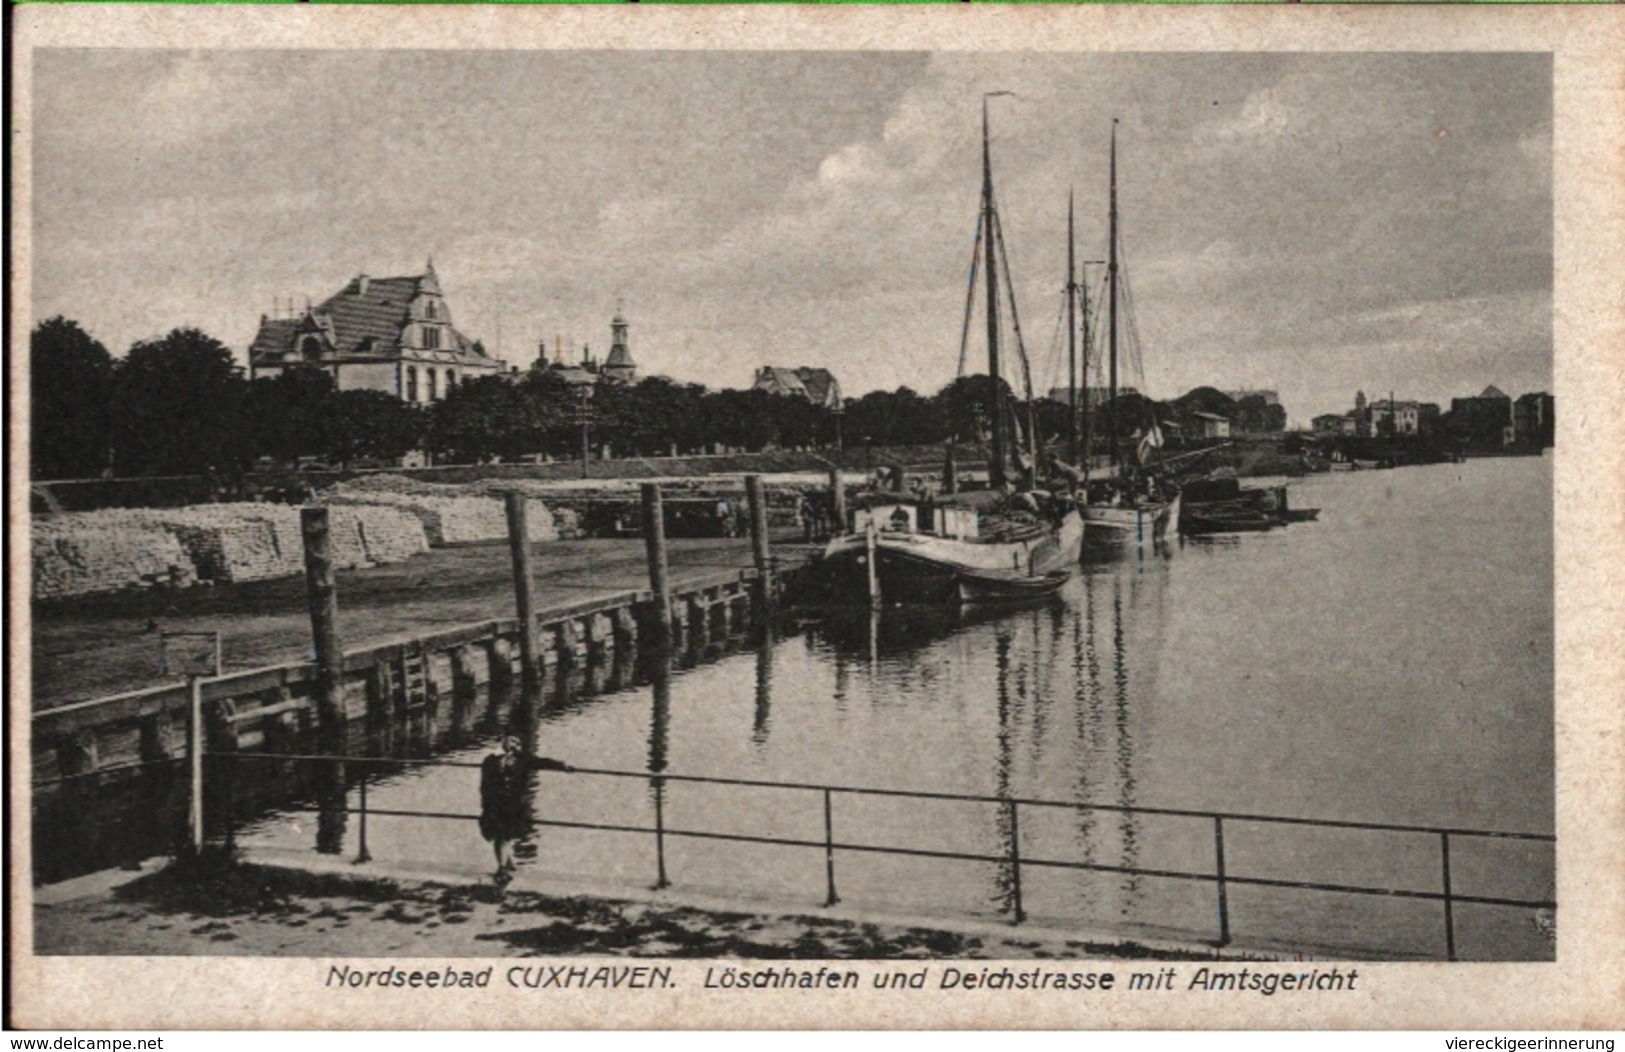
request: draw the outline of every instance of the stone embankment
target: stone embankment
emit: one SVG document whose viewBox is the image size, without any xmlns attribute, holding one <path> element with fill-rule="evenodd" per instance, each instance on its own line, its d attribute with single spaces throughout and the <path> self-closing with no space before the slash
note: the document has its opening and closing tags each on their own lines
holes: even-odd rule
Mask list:
<svg viewBox="0 0 1625 1052">
<path fill-rule="evenodd" d="M 293 576 L 304 571 L 299 508 L 283 504 L 244 502 L 172 508 L 109 509 L 34 517 L 31 542 L 33 597 L 49 599 L 154 587 L 183 588 L 199 583 L 233 583 Z M 316 498 L 333 508 L 332 535 L 334 563 L 341 570 L 401 562 L 434 546 L 501 540 L 508 533 L 501 495 L 489 484 L 441 485 L 386 475 L 340 484 Z M 561 523 L 543 509 L 529 517 L 532 541 L 551 541 L 575 530 L 575 513 L 566 510 Z"/>
</svg>

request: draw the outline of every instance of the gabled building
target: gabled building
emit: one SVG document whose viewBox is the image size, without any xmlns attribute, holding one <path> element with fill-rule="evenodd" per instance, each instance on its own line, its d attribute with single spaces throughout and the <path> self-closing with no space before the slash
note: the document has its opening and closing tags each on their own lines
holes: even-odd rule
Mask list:
<svg viewBox="0 0 1625 1052">
<path fill-rule="evenodd" d="M 507 372 L 506 362 L 488 356 L 482 346 L 457 330 L 431 262 L 422 275 L 374 279 L 362 273 L 325 301 L 291 318 L 261 318 L 259 330 L 249 349 L 250 379 L 273 376 L 292 366 L 317 367 L 333 376 L 337 390 L 377 390 L 393 394 L 409 403 L 426 404 L 440 400 L 458 384 L 475 377 Z"/>
<path fill-rule="evenodd" d="M 756 374 L 752 388 L 774 394 L 801 397 L 813 404 L 837 411 L 844 406 L 838 382 L 830 371 L 822 368 L 806 367 L 795 368 L 764 366 Z"/>
</svg>

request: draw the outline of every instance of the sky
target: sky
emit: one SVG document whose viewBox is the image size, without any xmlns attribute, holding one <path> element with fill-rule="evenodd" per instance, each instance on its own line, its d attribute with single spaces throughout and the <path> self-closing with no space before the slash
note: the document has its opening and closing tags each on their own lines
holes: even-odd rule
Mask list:
<svg viewBox="0 0 1625 1052">
<path fill-rule="evenodd" d="M 1443 403 L 1494 384 L 1513 396 L 1552 387 L 1552 64 L 1543 54 L 1093 54 L 1084 52 L 182 51 L 73 49 L 35 52 L 32 155 L 33 318 L 72 317 L 116 354 L 179 326 L 197 326 L 242 353 L 275 303 L 321 301 L 357 275 L 419 274 L 431 258 L 458 328 L 522 369 L 557 335 L 606 355 L 611 317 L 623 301 L 639 370 L 717 387 L 747 386 L 761 365 L 826 366 L 850 396 L 905 385 L 928 395 L 955 378 L 981 183 L 980 118 L 983 92 L 1014 92 L 991 100 L 992 164 L 1017 304 L 1036 388 L 1065 383 L 1063 309 L 1068 191 L 1076 196 L 1078 258 L 1105 258 L 1110 132 L 1117 121 L 1122 245 L 1144 392 L 1163 400 L 1198 386 L 1277 390 L 1294 423 L 1352 407 L 1355 392 Z M 986 359 L 974 321 L 970 372 Z"/>
</svg>

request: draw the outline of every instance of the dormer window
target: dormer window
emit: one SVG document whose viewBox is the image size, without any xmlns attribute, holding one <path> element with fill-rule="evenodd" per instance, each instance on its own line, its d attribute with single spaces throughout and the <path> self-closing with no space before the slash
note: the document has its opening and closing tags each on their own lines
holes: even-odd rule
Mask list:
<svg viewBox="0 0 1625 1052">
<path fill-rule="evenodd" d="M 424 301 L 424 317 L 431 320 L 436 318 L 436 305 L 433 299 Z"/>
<path fill-rule="evenodd" d="M 322 355 L 322 345 L 320 339 L 315 336 L 306 336 L 300 341 L 299 350 L 299 356 L 306 361 L 318 361 Z"/>
<path fill-rule="evenodd" d="M 440 333 L 438 327 L 430 326 L 424 326 L 422 330 L 422 345 L 424 349 L 433 350 L 438 349 L 440 345 Z"/>
</svg>

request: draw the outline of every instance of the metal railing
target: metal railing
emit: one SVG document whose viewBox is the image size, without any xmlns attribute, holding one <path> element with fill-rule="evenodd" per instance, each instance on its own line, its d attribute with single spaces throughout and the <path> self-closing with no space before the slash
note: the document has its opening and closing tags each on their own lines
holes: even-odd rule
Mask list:
<svg viewBox="0 0 1625 1052">
<path fill-rule="evenodd" d="M 654 837 L 657 888 L 670 887 L 665 860 L 668 837 L 823 850 L 827 906 L 837 905 L 836 852 L 848 852 L 989 863 L 1010 867 L 1010 920 L 1017 925 L 1028 918 L 1023 905 L 1022 869 L 1032 867 L 1095 872 L 1209 883 L 1215 886 L 1218 928 L 1214 946 L 1231 944 L 1229 889 L 1237 886 L 1299 890 L 1435 902 L 1442 904 L 1446 960 L 1457 960 L 1454 910 L 1457 904 L 1555 910 L 1556 900 L 1462 894 L 1452 888 L 1451 840 L 1498 840 L 1556 844 L 1555 835 L 1450 827 L 1315 819 L 1264 814 L 1121 805 L 1021 797 L 848 786 L 575 767 L 574 774 L 646 781 L 653 787 L 654 826 L 536 818 L 535 826 L 648 835 Z M 1437 891 L 1235 875 L 1226 869 L 1225 832 L 1227 825 L 1252 824 L 1417 835 L 1438 839 L 1441 882 Z M 1024 809 L 1050 809 L 1210 821 L 1213 835 L 1213 869 L 1206 872 L 1022 856 L 1019 814 Z M 835 838 L 833 799 L 836 795 L 985 804 L 1002 808 L 1009 829 L 1007 854 L 844 842 Z M 820 794 L 823 820 L 822 839 L 812 839 L 673 828 L 666 824 L 663 788 L 669 783 L 689 783 Z M 359 808 L 334 808 L 334 813 L 359 815 L 357 863 L 372 860 L 367 841 L 367 820 L 369 816 L 478 821 L 478 814 L 368 808 L 368 766 L 480 768 L 479 762 L 248 752 L 219 752 L 217 758 L 359 764 Z"/>
</svg>

